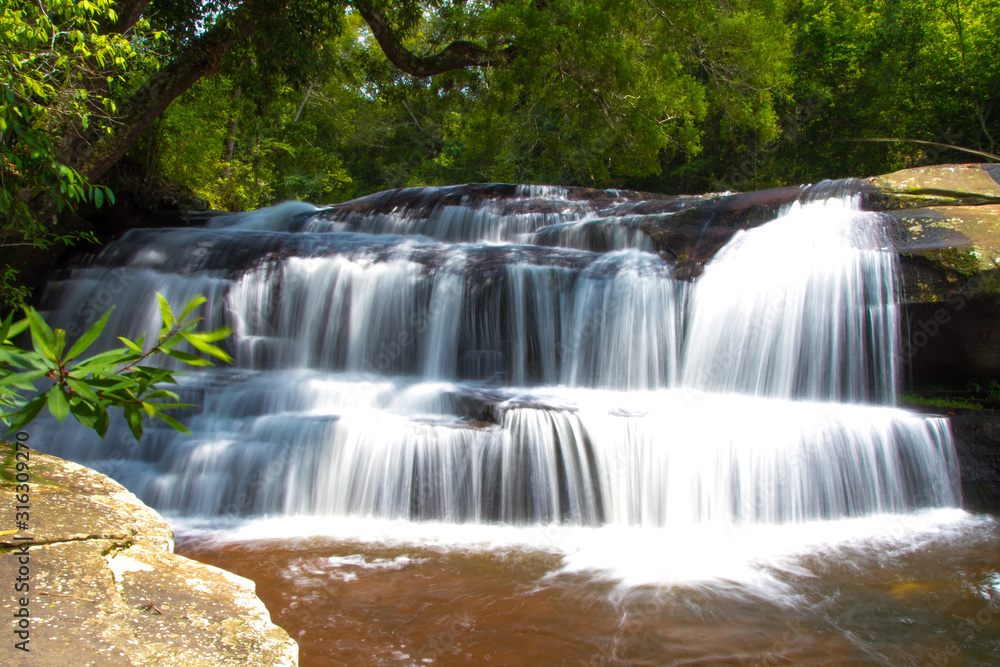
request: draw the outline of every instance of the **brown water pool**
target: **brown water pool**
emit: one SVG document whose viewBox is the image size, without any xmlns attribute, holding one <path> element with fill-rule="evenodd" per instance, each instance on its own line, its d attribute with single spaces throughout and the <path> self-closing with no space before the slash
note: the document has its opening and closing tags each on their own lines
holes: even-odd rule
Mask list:
<svg viewBox="0 0 1000 667">
<path fill-rule="evenodd" d="M 364 541 L 326 537 L 229 540 L 205 533 L 178 537 L 177 552 L 252 579 L 274 619 L 299 643 L 302 667 L 337 665 L 911 665 L 922 667 L 1000 665 L 1000 530 L 996 521 L 980 516 L 960 530 L 892 545 L 857 543 L 802 554 L 780 568 L 761 567 L 767 581 L 754 583 L 721 580 L 623 587 L 600 572 L 561 572 L 563 556 L 527 547 L 480 549 Z M 682 542 L 665 548 L 686 549 Z"/>
</svg>

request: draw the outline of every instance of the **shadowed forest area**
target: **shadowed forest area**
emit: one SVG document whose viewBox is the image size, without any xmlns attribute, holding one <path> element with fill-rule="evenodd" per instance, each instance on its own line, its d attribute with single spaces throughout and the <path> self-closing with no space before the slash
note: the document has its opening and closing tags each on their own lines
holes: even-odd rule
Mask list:
<svg viewBox="0 0 1000 667">
<path fill-rule="evenodd" d="M 2 10 L 3 101 L 0 107 L 3 246 L 56 246 L 88 234 L 86 226 L 52 222 L 53 215 L 82 205 L 105 206 L 117 195 L 149 206 L 168 200 L 239 212 L 287 199 L 331 203 L 394 187 L 492 181 L 573 185 L 677 193 L 752 189 L 850 176 L 866 176 L 915 165 L 995 159 L 1000 121 L 1000 7 L 987 0 L 659 0 L 333 1 L 57 0 L 10 0 Z M 6 298 L 18 299 L 16 267 L 6 264 Z"/>
</svg>

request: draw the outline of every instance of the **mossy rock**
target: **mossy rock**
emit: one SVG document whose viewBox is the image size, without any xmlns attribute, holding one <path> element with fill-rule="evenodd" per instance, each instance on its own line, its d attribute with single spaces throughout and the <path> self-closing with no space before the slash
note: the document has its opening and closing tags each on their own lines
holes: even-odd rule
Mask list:
<svg viewBox="0 0 1000 667">
<path fill-rule="evenodd" d="M 1000 204 L 1000 165 L 986 164 L 971 164 L 967 165 L 947 165 L 913 168 L 871 178 L 869 182 L 884 196 L 884 206 L 891 210 L 945 206 L 977 206 L 987 204 Z"/>
</svg>

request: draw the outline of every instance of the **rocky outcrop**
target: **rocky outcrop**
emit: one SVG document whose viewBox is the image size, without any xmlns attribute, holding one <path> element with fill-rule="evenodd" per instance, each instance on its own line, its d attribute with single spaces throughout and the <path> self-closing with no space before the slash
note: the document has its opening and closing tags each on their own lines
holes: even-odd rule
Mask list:
<svg viewBox="0 0 1000 667">
<path fill-rule="evenodd" d="M 900 257 L 904 281 L 907 330 L 904 357 L 916 383 L 940 380 L 962 381 L 974 377 L 1000 377 L 1000 165 L 971 165 L 927 166 L 872 178 L 868 181 L 882 197 L 879 205 L 894 222 L 896 250 Z"/>
<path fill-rule="evenodd" d="M 9 443 L 1 443 L 0 458 L 6 458 L 0 492 L 2 503 L 0 546 L 0 579 L 7 588 L 1 599 L 4 619 L 25 619 L 29 653 L 14 647 L 17 637 L 9 632 L 0 652 L 2 664 L 20 667 L 147 666 L 151 667 L 290 666 L 298 665 L 298 648 L 285 631 L 271 623 L 267 610 L 255 595 L 253 582 L 225 571 L 173 554 L 173 535 L 165 520 L 117 483 L 91 469 L 31 450 L 26 461 L 31 478 L 27 491 L 17 487 Z M 23 591 L 15 591 L 15 582 L 27 585 Z"/>
<path fill-rule="evenodd" d="M 949 417 L 959 461 L 963 496 L 963 507 L 972 511 L 1000 512 L 1000 412 L 984 410 L 964 411 Z"/>
</svg>

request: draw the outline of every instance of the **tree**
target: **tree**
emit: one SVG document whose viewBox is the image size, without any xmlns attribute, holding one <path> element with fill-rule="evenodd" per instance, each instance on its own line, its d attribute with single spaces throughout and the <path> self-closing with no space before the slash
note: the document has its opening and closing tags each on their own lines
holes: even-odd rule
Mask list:
<svg viewBox="0 0 1000 667">
<path fill-rule="evenodd" d="M 128 34 L 102 34 L 100 24 L 118 20 L 111 0 L 52 0 L 45 2 L 8 0 L 0 11 L 0 61 L 6 63 L 0 71 L 0 222 L 0 246 L 48 247 L 57 242 L 69 243 L 84 236 L 78 232 L 60 231 L 46 223 L 45 214 L 53 209 L 58 212 L 88 201 L 100 206 L 113 195 L 106 188 L 91 185 L 87 177 L 62 156 L 63 138 L 79 131 L 98 135 L 112 133 L 116 108 L 114 96 L 126 81 L 127 73 L 148 61 L 148 44 L 157 37 L 142 23 L 133 24 Z M 17 302 L 25 293 L 12 285 L 16 274 L 8 263 L 0 280 L 0 299 Z"/>
<path fill-rule="evenodd" d="M 797 0 L 788 16 L 795 40 L 793 65 L 795 80 L 790 103 L 780 108 L 785 134 L 770 158 L 769 170 L 784 172 L 785 178 L 800 183 L 821 178 L 872 175 L 919 164 L 966 161 L 970 155 L 947 149 L 947 144 L 996 154 L 1000 125 L 1000 6 L 987 0 L 864 0 L 860 2 Z M 860 142 L 856 139 L 894 138 L 933 142 L 939 145 L 904 142 Z"/>
<path fill-rule="evenodd" d="M 230 191 L 246 191 L 235 177 L 250 167 L 257 185 L 280 198 L 299 197 L 328 201 L 391 187 L 489 180 L 623 187 L 648 183 L 664 189 L 663 165 L 690 160 L 700 152 L 705 120 L 765 144 L 776 138 L 778 127 L 774 105 L 788 85 L 789 37 L 782 21 L 783 4 L 742 0 L 735 2 L 591 2 L 556 0 L 544 3 L 513 1 L 486 6 L 472 3 L 440 3 L 406 23 L 398 39 L 411 52 L 439 53 L 443 46 L 474 38 L 485 54 L 504 54 L 501 63 L 445 71 L 425 78 L 400 70 L 359 12 L 347 12 L 337 34 L 327 35 L 310 67 L 276 77 L 265 52 L 243 46 L 233 52 L 240 57 L 222 62 L 224 76 L 196 85 L 167 111 L 155 144 L 196 144 L 200 156 L 211 150 L 215 164 L 223 156 L 221 134 L 230 130 L 232 90 L 240 89 L 243 121 L 239 123 Z M 159 155 L 166 174 L 189 184 L 214 203 L 224 191 L 204 159 L 194 165 L 182 151 L 166 150 Z M 193 123 L 203 130 L 198 136 L 170 137 Z M 278 79 L 280 86 L 261 85 Z"/>
<path fill-rule="evenodd" d="M 86 132 L 71 144 L 67 158 L 88 178 L 97 179 L 109 169 L 164 111 L 171 102 L 205 76 L 219 70 L 225 57 L 238 48 L 251 48 L 264 72 L 270 69 L 291 77 L 293 81 L 309 70 L 307 57 L 322 47 L 322 36 L 339 31 L 347 3 L 331 0 L 297 0 L 286 2 L 263 1 L 189 3 L 184 0 L 157 2 L 129 0 L 129 8 L 140 17 L 145 10 L 163 8 L 166 16 L 180 16 L 174 50 L 169 59 L 120 105 L 117 118 L 121 128 L 107 136 Z M 400 35 L 420 16 L 423 5 L 415 0 L 399 3 L 391 13 L 366 0 L 353 0 L 349 6 L 360 13 L 371 27 L 380 46 L 396 67 L 418 76 L 428 76 L 458 68 L 496 65 L 508 61 L 510 52 L 505 49 L 488 49 L 461 39 L 455 40 L 434 54 L 418 55 L 403 46 Z M 208 26 L 199 32 L 197 26 Z"/>
</svg>

